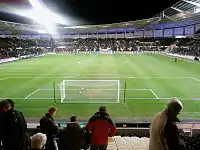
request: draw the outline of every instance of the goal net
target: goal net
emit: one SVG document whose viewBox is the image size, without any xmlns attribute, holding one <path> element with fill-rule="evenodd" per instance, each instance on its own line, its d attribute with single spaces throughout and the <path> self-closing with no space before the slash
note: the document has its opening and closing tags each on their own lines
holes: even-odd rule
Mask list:
<svg viewBox="0 0 200 150">
<path fill-rule="evenodd" d="M 119 103 L 120 91 L 120 81 L 118 80 L 63 80 L 60 85 L 60 93 L 61 103 Z"/>
</svg>

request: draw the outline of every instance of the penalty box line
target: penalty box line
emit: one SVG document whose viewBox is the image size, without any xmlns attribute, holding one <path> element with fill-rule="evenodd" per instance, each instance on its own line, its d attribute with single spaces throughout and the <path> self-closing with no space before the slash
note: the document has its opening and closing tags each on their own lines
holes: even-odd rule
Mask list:
<svg viewBox="0 0 200 150">
<path fill-rule="evenodd" d="M 1 81 L 8 79 L 10 77 L 3 77 L 5 78 L 0 78 L 0 82 Z"/>
<path fill-rule="evenodd" d="M 30 94 L 23 99 L 27 99 L 40 90 L 40 88 L 37 89 Z"/>
<path fill-rule="evenodd" d="M 200 80 L 194 77 L 192 77 L 190 78 L 199 83 L 200 83 Z"/>
<path fill-rule="evenodd" d="M 119 78 L 127 79 L 131 78 L 136 79 L 189 79 L 198 80 L 197 78 L 191 77 L 158 77 L 160 76 L 156 77 L 152 77 L 148 76 L 150 77 L 146 76 L 148 77 L 143 76 L 145 77 L 135 76 L 130 76 L 120 77 L 116 77 L 112 76 L 114 77 L 106 76 L 108 77 L 104 76 L 93 77 L 77 76 L 51 76 L 53 77 L 49 76 L 32 76 L 34 77 L 28 76 L 30 77 L 24 76 L 25 77 L 21 76 L 22 77 L 18 76 L 20 77 L 4 77 L 7 79 L 24 79 L 29 78 L 27 79 L 32 78 L 57 78 L 59 79 L 62 78 L 60 79 L 64 78 L 62 79 L 69 78 L 83 78 L 87 79 L 96 78 L 111 78 L 115 79 L 116 78 L 121 79 Z M 2 79 L 4 79 L 3 77 Z M 200 83 L 200 80 L 199 81 Z"/>
<path fill-rule="evenodd" d="M 155 93 L 153 89 L 149 89 L 156 98 L 156 99 L 160 99 L 159 98 L 156 93 Z"/>
<path fill-rule="evenodd" d="M 154 91 L 153 89 L 127 89 L 125 90 L 132 91 L 149 91 L 157 98 L 155 99 L 160 99 Z M 25 99 L 29 99 L 29 97 L 30 97 L 36 93 L 41 90 L 42 91 L 60 90 L 61 89 L 41 89 L 39 88 L 37 89 L 24 98 Z M 117 90 L 115 89 L 95 89 L 98 90 Z M 79 89 L 72 89 L 68 91 L 75 90 L 81 90 Z M 119 89 L 122 90 L 124 89 Z"/>
<path fill-rule="evenodd" d="M 155 99 L 160 99 L 157 95 L 153 89 L 138 89 L 130 88 L 129 90 L 129 88 L 125 90 L 130 91 L 149 91 L 157 98 Z M 42 91 L 48 91 L 59 90 L 61 89 L 38 89 Z M 109 91 L 112 90 L 110 91 L 114 90 L 118 90 L 116 89 L 90 89 L 93 90 L 105 90 L 106 91 L 107 90 Z M 68 91 L 76 91 L 81 89 L 68 89 Z M 119 90 L 123 90 L 125 89 L 121 89 Z"/>
<path fill-rule="evenodd" d="M 125 98 L 128 100 L 155 100 L 155 98 L 145 98 L 137 97 L 139 98 L 134 97 Z M 24 100 L 26 100 L 30 99 L 31 100 L 53 100 L 53 98 L 37 97 L 39 98 L 28 98 Z M 189 101 L 200 101 L 200 98 L 183 98 L 179 97 L 180 100 Z M 4 97 L 2 98 L 1 96 L 1 99 L 9 99 L 20 100 L 25 99 L 23 97 L 19 98 L 21 97 Z M 169 100 L 173 97 L 167 97 L 169 98 L 163 97 L 159 97 L 159 100 Z"/>
</svg>

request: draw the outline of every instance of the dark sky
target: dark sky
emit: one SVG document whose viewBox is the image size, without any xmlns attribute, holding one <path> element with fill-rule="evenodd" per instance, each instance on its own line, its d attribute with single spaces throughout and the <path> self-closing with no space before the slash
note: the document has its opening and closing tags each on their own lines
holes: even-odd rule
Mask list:
<svg viewBox="0 0 200 150">
<path fill-rule="evenodd" d="M 66 13 L 70 16 L 81 18 L 81 19 L 86 21 L 81 24 L 99 24 L 114 23 L 128 21 L 132 21 L 136 20 L 149 18 L 153 16 L 172 5 L 176 3 L 179 0 L 43 0 L 46 5 L 52 9 L 61 13 L 65 15 Z M 0 15 L 0 19 L 15 20 L 20 20 L 20 22 L 23 22 L 23 19 L 17 18 L 13 16 L 4 16 Z M 0 2 L 3 1 L 19 1 L 16 3 L 23 0 L 0 0 Z"/>
</svg>

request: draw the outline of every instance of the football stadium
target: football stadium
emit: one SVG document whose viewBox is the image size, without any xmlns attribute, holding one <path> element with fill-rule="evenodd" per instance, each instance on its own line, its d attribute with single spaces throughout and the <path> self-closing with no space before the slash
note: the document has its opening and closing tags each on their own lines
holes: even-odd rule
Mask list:
<svg viewBox="0 0 200 150">
<path fill-rule="evenodd" d="M 70 122 L 69 118 L 73 115 L 77 116 L 82 126 L 85 126 L 92 115 L 97 112 L 100 106 L 106 106 L 111 117 L 117 127 L 117 131 L 116 136 L 109 138 L 108 149 L 113 150 L 145 150 L 149 149 L 149 130 L 151 121 L 154 115 L 167 107 L 172 99 L 175 99 L 182 103 L 183 108 L 180 113 L 179 117 L 180 121 L 177 125 L 184 135 L 182 138 L 185 143 L 186 150 L 195 150 L 199 149 L 200 105 L 200 44 L 199 40 L 200 26 L 200 2 L 195 0 L 182 0 L 178 2 L 152 18 L 110 24 L 74 26 L 66 25 L 64 21 L 37 1 L 30 0 L 30 3 L 33 7 L 33 12 L 25 11 L 13 11 L 14 6 L 10 5 L 2 4 L 0 10 L 8 13 L 12 12 L 21 17 L 27 17 L 38 23 L 34 24 L 26 24 L 1 20 L 0 23 L 0 98 L 3 102 L 9 100 L 13 101 L 17 110 L 22 112 L 27 123 L 30 135 L 34 134 L 41 118 L 47 111 L 49 107 L 56 108 L 57 112 L 54 118 L 56 123 L 61 127 L 65 127 L 67 122 Z M 38 17 L 44 11 L 59 19 L 53 21 L 48 18 Z"/>
</svg>

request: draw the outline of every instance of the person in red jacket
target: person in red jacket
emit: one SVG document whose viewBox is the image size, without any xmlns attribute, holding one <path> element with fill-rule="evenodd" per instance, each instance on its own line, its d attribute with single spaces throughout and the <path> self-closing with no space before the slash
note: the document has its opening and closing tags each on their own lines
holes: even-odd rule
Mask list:
<svg viewBox="0 0 200 150">
<path fill-rule="evenodd" d="M 112 120 L 107 112 L 107 110 L 105 106 L 101 106 L 99 109 L 99 112 L 96 113 L 90 118 L 88 123 L 86 127 L 88 131 L 92 132 L 91 145 L 91 150 L 106 150 L 107 148 L 108 141 L 108 137 L 111 137 L 115 135 L 116 131 L 116 127 Z"/>
</svg>

